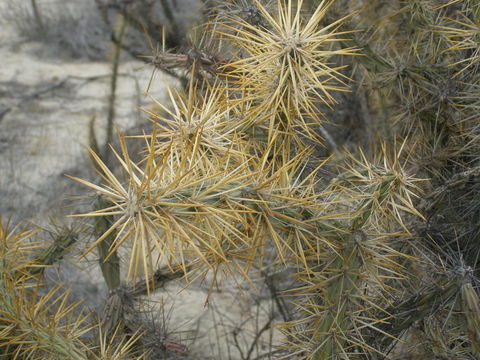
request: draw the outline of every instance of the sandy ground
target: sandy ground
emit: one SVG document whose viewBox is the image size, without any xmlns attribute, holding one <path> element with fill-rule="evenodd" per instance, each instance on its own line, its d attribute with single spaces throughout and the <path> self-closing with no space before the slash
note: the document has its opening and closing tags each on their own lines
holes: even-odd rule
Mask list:
<svg viewBox="0 0 480 360">
<path fill-rule="evenodd" d="M 96 138 L 100 145 L 104 144 L 107 104 L 109 93 L 111 65 L 107 62 L 95 62 L 66 58 L 62 56 L 45 56 L 45 43 L 23 40 L 13 27 L 5 23 L 0 23 L 0 149 L 0 214 L 5 218 L 11 217 L 15 222 L 47 224 L 49 216 L 55 212 L 60 217 L 92 206 L 88 201 L 74 201 L 71 197 L 84 194 L 84 189 L 64 175 L 68 175 L 94 180 L 86 148 L 90 144 L 89 125 L 94 118 Z M 255 333 L 267 323 L 272 312 L 272 301 L 268 296 L 257 294 L 253 300 L 249 292 L 232 286 L 213 294 L 206 307 L 207 292 L 203 286 L 196 285 L 182 291 L 184 283 L 172 283 L 153 298 L 162 304 L 169 314 L 167 324 L 173 340 L 184 344 L 189 348 L 187 359 L 245 359 Z M 131 131 L 139 133 L 148 121 L 139 108 L 149 106 L 150 102 L 143 94 L 153 70 L 139 61 L 125 57 L 120 67 L 116 112 L 116 126 L 118 131 Z M 78 262 L 79 248 L 46 274 L 50 282 L 60 281 L 71 287 L 73 298 L 83 300 L 86 306 L 97 311 L 102 309 L 107 293 L 100 271 L 93 258 L 84 263 Z M 162 102 L 167 102 L 166 89 L 177 84 L 170 78 L 158 73 L 149 94 Z M 251 353 L 251 359 L 268 353 L 272 340 L 279 335 L 268 329 Z M 240 354 L 236 347 L 243 348 L 244 355 Z M 2 0 L 0 5 L 6 5 L 8 0 Z"/>
</svg>

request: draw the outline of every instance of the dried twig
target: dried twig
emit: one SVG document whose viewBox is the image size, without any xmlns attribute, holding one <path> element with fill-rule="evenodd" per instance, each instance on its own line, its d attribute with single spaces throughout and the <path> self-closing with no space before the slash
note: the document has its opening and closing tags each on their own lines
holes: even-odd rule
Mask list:
<svg viewBox="0 0 480 360">
<path fill-rule="evenodd" d="M 184 270 L 180 268 L 176 269 L 175 268 L 173 272 L 166 267 L 157 270 L 149 280 L 149 289 L 158 289 L 166 285 L 170 281 L 183 277 L 185 274 Z M 128 291 L 130 296 L 135 298 L 144 295 L 148 293 L 147 286 L 145 280 L 141 280 L 128 289 Z"/>
<path fill-rule="evenodd" d="M 124 16 L 120 15 L 118 20 L 119 24 L 118 36 L 119 43 L 115 45 L 115 50 L 114 55 L 112 61 L 112 74 L 111 81 L 109 102 L 108 106 L 107 127 L 107 137 L 103 154 L 104 159 L 107 164 L 109 163 L 109 157 L 111 153 L 109 150 L 109 147 L 112 141 L 113 137 L 113 131 L 115 116 L 115 110 L 116 92 L 118 76 L 119 63 L 120 63 L 121 45 L 126 28 L 127 22 Z"/>
<path fill-rule="evenodd" d="M 8 107 L 5 109 L 0 111 L 0 122 L 3 118 L 3 117 L 11 111 L 36 99 L 42 95 L 57 89 L 65 85 L 69 77 L 67 77 L 62 80 L 58 81 L 39 90 L 29 95 L 28 95 L 19 101 L 16 105 Z"/>
<path fill-rule="evenodd" d="M 40 32 L 41 32 L 42 36 L 45 36 L 46 32 L 45 27 L 43 23 L 42 17 L 39 10 L 36 0 L 31 0 L 31 3 L 34 15 L 36 21 Z"/>
</svg>

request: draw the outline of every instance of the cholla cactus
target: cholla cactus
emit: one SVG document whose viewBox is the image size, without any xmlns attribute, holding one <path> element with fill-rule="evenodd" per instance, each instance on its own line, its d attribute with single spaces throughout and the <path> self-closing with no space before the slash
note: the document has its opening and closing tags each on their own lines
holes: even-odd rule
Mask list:
<svg viewBox="0 0 480 360">
<path fill-rule="evenodd" d="M 335 48 L 335 43 L 339 43 L 349 31 L 337 31 L 345 17 L 323 27 L 319 25 L 333 1 L 321 1 L 312 15 L 306 19 L 302 14 L 303 1 L 287 1 L 277 0 L 276 11 L 272 14 L 260 1 L 254 1 L 254 5 L 259 17 L 264 20 L 260 23 L 251 23 L 248 19 L 236 18 L 229 19 L 233 26 L 224 25 L 225 31 L 221 32 L 227 39 L 231 39 L 240 49 L 240 59 L 228 64 L 228 74 L 232 79 L 236 89 L 240 92 L 239 102 L 251 102 L 257 105 L 250 112 L 249 116 L 256 118 L 268 113 L 269 129 L 285 132 L 290 136 L 298 137 L 299 132 L 304 133 L 309 138 L 318 140 L 318 136 L 312 125 L 319 125 L 319 111 L 316 104 L 320 102 L 331 104 L 335 102 L 331 91 L 346 91 L 348 78 L 340 72 L 343 66 L 336 66 L 329 62 L 331 58 L 337 55 L 355 55 L 359 51 L 355 48 Z"/>
<path fill-rule="evenodd" d="M 32 329 L 21 309 L 32 307 L 44 322 L 47 304 L 54 292 L 32 305 L 23 286 L 18 290 L 12 279 L 1 284 L 9 296 L 2 304 L 2 321 L 18 325 L 1 328 L 16 356 L 45 353 L 45 336 L 52 329 L 52 353 L 59 358 L 125 358 L 139 346 L 123 334 L 123 326 L 139 335 L 141 326 L 130 326 L 132 314 L 122 322 L 120 313 L 136 311 L 128 302 L 140 288 L 152 293 L 160 266 L 184 277 L 188 283 L 209 278 L 212 287 L 230 279 L 250 280 L 253 271 L 264 271 L 266 262 L 295 269 L 296 284 L 286 292 L 292 299 L 293 318 L 283 323 L 285 358 L 299 357 L 313 360 L 392 359 L 404 349 L 398 341 L 418 337 L 418 343 L 404 351 L 410 356 L 455 356 L 460 359 L 472 359 L 479 355 L 478 257 L 478 224 L 478 122 L 478 55 L 476 49 L 478 5 L 475 1 L 441 3 L 433 0 L 374 2 L 278 0 L 274 3 L 254 0 L 246 7 L 233 1 L 212 16 L 201 42 L 215 45 L 216 53 L 197 47 L 186 54 L 156 53 L 152 65 L 171 71 L 183 66 L 184 91 L 170 90 L 170 107 L 157 102 L 157 110 L 145 109 L 153 124 L 151 132 L 134 137 L 146 144 L 137 161 L 129 152 L 124 135 L 119 135 L 120 150 L 112 150 L 119 165 L 115 170 L 95 152 L 91 152 L 101 183 L 73 178 L 98 195 L 95 210 L 73 216 L 95 218 L 97 236 L 84 255 L 98 248 L 105 280 L 111 291 L 108 323 L 101 327 L 99 341 L 88 351 L 83 342 L 83 319 L 66 320 L 66 328 L 50 323 Z M 340 150 L 329 158 L 317 155 L 328 123 L 341 127 L 335 112 L 348 112 L 348 105 L 335 106 L 347 93 L 351 76 L 364 94 L 362 133 L 374 141 L 368 149 Z M 129 261 L 126 285 L 120 275 L 119 249 L 128 248 Z M 456 243 L 460 256 L 453 262 L 451 253 L 434 247 L 441 238 L 449 249 Z M 64 298 L 60 297 L 56 320 L 71 311 Z M 35 335 L 36 350 L 27 349 L 19 338 Z M 38 272 L 19 267 L 15 274 L 31 279 Z M 440 219 L 455 218 L 451 229 Z M 454 205 L 453 193 L 459 195 L 463 205 Z M 21 294 L 18 308 L 13 306 L 15 293 Z M 354 16 L 340 7 L 358 9 Z M 140 344 L 146 344 L 145 336 L 138 335 Z M 46 264 L 46 257 L 33 257 Z"/>
<path fill-rule="evenodd" d="M 387 309 L 395 290 L 391 281 L 404 279 L 407 275 L 401 263 L 410 257 L 394 249 L 395 238 L 409 235 L 404 223 L 405 214 L 420 215 L 415 209 L 412 199 L 413 191 L 417 188 L 413 177 L 407 175 L 398 162 L 398 154 L 394 153 L 394 161 L 390 162 L 384 146 L 380 164 L 370 163 L 365 158 L 358 160 L 352 157 L 351 165 L 331 184 L 336 189 L 334 193 L 338 199 L 335 203 L 343 203 L 347 208 L 343 216 L 338 216 L 329 228 L 325 226 L 321 236 L 329 240 L 330 248 L 317 253 L 316 261 L 311 260 L 308 268 L 304 268 L 298 275 L 303 285 L 292 293 L 301 296 L 296 303 L 299 311 L 306 315 L 298 320 L 284 325 L 291 338 L 290 345 L 308 359 L 352 359 L 369 357 L 381 350 L 374 347 L 378 338 L 391 336 L 381 328 L 382 324 L 388 323 L 391 316 Z"/>
<path fill-rule="evenodd" d="M 100 351 L 91 343 L 87 339 L 86 334 L 92 331 L 96 326 L 89 321 L 89 314 L 78 309 L 78 304 L 72 303 L 69 299 L 69 292 L 58 286 L 47 290 L 39 283 L 35 283 L 35 270 L 46 265 L 38 262 L 44 259 L 39 254 L 50 253 L 46 244 L 33 241 L 32 238 L 38 230 L 18 229 L 8 230 L 8 224 L 4 225 L 0 222 L 0 289 L 2 294 L 0 298 L 0 353 L 2 357 L 46 359 L 69 359 L 84 360 L 92 358 L 117 360 L 131 359 L 133 355 L 130 346 L 138 340 L 138 335 L 133 338 L 113 341 L 111 336 L 106 337 L 107 344 L 103 343 Z M 97 357 L 100 352 L 101 356 Z"/>
</svg>

